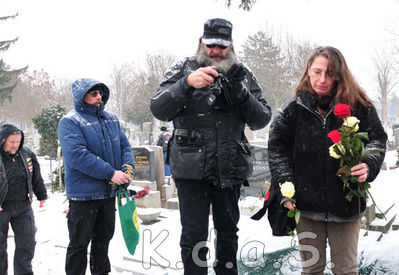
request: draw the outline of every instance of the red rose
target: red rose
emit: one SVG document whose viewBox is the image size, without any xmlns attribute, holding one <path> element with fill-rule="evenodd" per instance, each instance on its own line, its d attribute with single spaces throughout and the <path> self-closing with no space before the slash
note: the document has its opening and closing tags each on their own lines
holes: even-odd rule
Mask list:
<svg viewBox="0 0 399 275">
<path fill-rule="evenodd" d="M 336 143 L 340 141 L 341 140 L 341 136 L 339 131 L 338 130 L 334 130 L 328 133 L 328 137 L 332 140 L 333 143 Z"/>
<path fill-rule="evenodd" d="M 350 107 L 348 105 L 340 103 L 339 103 L 335 106 L 334 111 L 334 115 L 342 119 L 346 118 L 346 117 L 350 116 Z"/>
</svg>

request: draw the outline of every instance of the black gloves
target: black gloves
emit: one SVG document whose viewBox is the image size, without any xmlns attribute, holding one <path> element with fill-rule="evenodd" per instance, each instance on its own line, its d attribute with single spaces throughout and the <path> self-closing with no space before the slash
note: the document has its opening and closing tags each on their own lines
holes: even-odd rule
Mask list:
<svg viewBox="0 0 399 275">
<path fill-rule="evenodd" d="M 230 68 L 226 74 L 226 76 L 229 80 L 230 82 L 241 81 L 245 78 L 246 74 L 245 70 L 242 64 L 234 63 Z"/>
<path fill-rule="evenodd" d="M 224 94 L 227 104 L 236 104 L 240 105 L 249 99 L 249 92 L 247 88 L 243 85 L 242 81 L 246 77 L 246 72 L 242 64 L 234 63 L 226 74 L 228 81 L 228 85 L 230 86 L 226 88 L 227 92 L 224 92 Z"/>
</svg>

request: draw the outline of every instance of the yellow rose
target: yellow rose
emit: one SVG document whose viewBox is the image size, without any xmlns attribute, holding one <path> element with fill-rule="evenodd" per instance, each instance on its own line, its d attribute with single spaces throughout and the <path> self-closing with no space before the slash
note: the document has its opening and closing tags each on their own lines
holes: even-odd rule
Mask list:
<svg viewBox="0 0 399 275">
<path fill-rule="evenodd" d="M 329 152 L 330 156 L 336 159 L 342 158 L 340 157 L 346 153 L 346 151 L 343 145 L 339 143 L 336 143 L 334 144 L 329 147 Z M 337 147 L 341 154 L 342 155 L 338 155 L 334 149 L 336 147 Z"/>
<path fill-rule="evenodd" d="M 353 132 L 357 132 L 359 130 L 359 126 L 358 125 L 360 121 L 355 117 L 353 116 L 351 116 L 344 119 L 343 127 L 347 133 Z"/>
<path fill-rule="evenodd" d="M 289 199 L 291 199 L 295 194 L 295 187 L 292 182 L 286 182 L 282 184 L 280 184 L 280 186 L 281 192 L 283 196 Z"/>
</svg>

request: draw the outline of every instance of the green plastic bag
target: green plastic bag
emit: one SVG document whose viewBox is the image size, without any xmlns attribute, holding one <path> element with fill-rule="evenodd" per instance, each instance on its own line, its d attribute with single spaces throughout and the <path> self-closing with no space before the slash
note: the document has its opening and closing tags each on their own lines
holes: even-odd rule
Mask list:
<svg viewBox="0 0 399 275">
<path fill-rule="evenodd" d="M 134 198 L 130 198 L 126 190 L 121 187 L 118 187 L 118 208 L 122 231 L 125 243 L 130 254 L 134 255 L 136 248 L 139 241 L 139 224 L 137 212 Z M 126 198 L 126 203 L 124 202 Z"/>
</svg>

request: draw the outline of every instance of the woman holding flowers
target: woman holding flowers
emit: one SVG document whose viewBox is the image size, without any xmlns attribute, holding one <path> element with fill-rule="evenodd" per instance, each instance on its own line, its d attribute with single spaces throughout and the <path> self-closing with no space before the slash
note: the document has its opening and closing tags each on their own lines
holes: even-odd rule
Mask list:
<svg viewBox="0 0 399 275">
<path fill-rule="evenodd" d="M 282 204 L 290 210 L 300 210 L 300 216 L 297 229 L 302 266 L 302 274 L 325 274 L 327 239 L 330 248 L 331 260 L 329 266 L 335 274 L 357 274 L 357 249 L 361 218 L 365 211 L 365 196 L 348 198 L 348 193 L 359 185 L 367 184 L 375 179 L 378 174 L 384 158 L 387 136 L 378 117 L 376 110 L 370 99 L 354 79 L 341 52 L 334 47 L 318 47 L 309 58 L 304 71 L 295 90 L 295 96 L 276 112 L 271 127 L 268 144 L 270 169 L 272 176 L 272 190 L 279 190 L 279 185 L 285 182 L 292 182 L 295 187 L 295 196 L 290 201 L 280 196 Z M 358 131 L 362 141 L 356 143 L 356 150 L 345 143 L 338 130 L 347 127 L 353 133 Z M 348 165 L 342 161 L 347 153 L 352 155 L 357 150 L 363 152 L 357 160 Z M 345 188 L 342 174 L 336 172 L 345 165 L 350 168 L 346 171 L 346 179 L 354 179 Z M 370 151 L 375 152 L 367 156 Z"/>
</svg>

